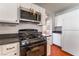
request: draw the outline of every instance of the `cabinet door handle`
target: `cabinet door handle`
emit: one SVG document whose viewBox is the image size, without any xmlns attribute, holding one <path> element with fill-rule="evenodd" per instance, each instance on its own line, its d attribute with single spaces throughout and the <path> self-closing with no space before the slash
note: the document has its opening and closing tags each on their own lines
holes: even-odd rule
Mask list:
<svg viewBox="0 0 79 59">
<path fill-rule="evenodd" d="M 16 47 L 11 47 L 13 48 L 7 48 L 7 50 L 9 50 L 14 48 Z"/>
</svg>

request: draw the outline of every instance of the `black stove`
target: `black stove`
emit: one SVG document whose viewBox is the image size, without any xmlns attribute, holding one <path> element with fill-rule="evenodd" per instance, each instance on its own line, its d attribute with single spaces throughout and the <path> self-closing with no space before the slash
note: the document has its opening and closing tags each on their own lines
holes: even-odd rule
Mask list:
<svg viewBox="0 0 79 59">
<path fill-rule="evenodd" d="M 36 54 L 30 52 L 33 52 L 31 50 L 37 47 L 40 47 L 41 46 L 46 44 L 47 42 L 46 41 L 46 37 L 43 36 L 42 33 L 38 32 L 38 30 L 34 29 L 21 29 L 20 31 L 19 29 L 19 34 L 20 46 L 21 50 L 20 48 L 21 52 L 20 50 L 22 56 L 27 55 L 31 55 L 31 56 L 35 55 L 39 55 L 40 52 Z M 46 51 L 45 53 L 41 54 L 42 55 L 46 55 Z M 28 54 L 27 52 L 29 51 L 31 54 Z M 21 51 L 25 50 L 24 51 L 24 52 Z M 45 46 L 43 46 L 43 47 L 44 47 Z M 45 49 L 46 49 L 46 48 L 45 47 Z M 26 53 L 25 53 L 25 52 L 26 52 Z"/>
</svg>

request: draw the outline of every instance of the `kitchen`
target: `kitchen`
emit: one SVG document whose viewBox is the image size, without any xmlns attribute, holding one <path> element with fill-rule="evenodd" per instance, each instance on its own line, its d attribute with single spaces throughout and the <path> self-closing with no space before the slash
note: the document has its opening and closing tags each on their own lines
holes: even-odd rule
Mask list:
<svg viewBox="0 0 79 59">
<path fill-rule="evenodd" d="M 0 6 L 0 19 L 1 17 L 0 22 L 0 45 L 1 43 L 0 48 L 0 55 L 7 56 L 11 55 L 14 56 L 20 56 L 18 55 L 24 56 L 33 54 L 32 55 L 44 55 L 48 54 L 45 52 L 47 52 L 46 48 L 47 42 L 46 44 L 46 39 L 43 37 L 41 33 L 42 33 L 42 26 L 43 26 L 45 22 L 45 18 L 46 14 L 45 13 L 45 9 L 41 7 L 34 4 L 28 3 L 1 3 Z M 42 48 L 43 50 L 43 51 L 39 49 Z M 29 40 L 25 41 L 27 40 L 25 39 L 31 39 Z M 24 46 L 27 44 L 29 46 Z M 40 20 L 43 19 L 42 21 Z M 30 49 L 29 51 L 27 50 Z M 31 51 L 33 50 L 34 52 Z M 38 53 L 39 50 L 39 54 Z M 43 14 L 40 14 L 41 13 Z M 31 20 L 28 20 L 29 19 Z"/>
<path fill-rule="evenodd" d="M 0 55 L 3 56 L 50 56 L 51 52 L 51 47 L 54 43 L 55 44 L 59 46 L 63 48 L 61 49 L 67 52 L 72 54 L 73 55 L 79 55 L 77 52 L 79 51 L 74 49 L 78 49 L 78 45 L 77 47 L 78 42 L 78 33 L 74 31 L 78 31 L 78 20 L 77 21 L 79 14 L 76 15 L 78 15 L 77 17 L 75 16 L 78 11 L 79 11 L 78 8 L 78 4 L 61 4 L 55 3 L 57 4 L 49 3 L 44 4 L 46 3 L 0 3 Z M 72 41 L 75 41 L 74 39 L 76 39 L 76 44 L 73 43 L 75 42 L 66 41 L 66 39 L 71 39 L 69 36 L 73 37 L 72 38 Z M 74 21 L 75 23 L 74 18 L 76 18 L 76 20 L 77 20 L 75 24 L 73 24 Z M 55 6 L 59 6 L 54 9 L 52 7 L 54 7 Z M 54 12 L 50 12 L 48 11 L 49 9 L 51 9 L 49 10 Z M 70 11 L 73 10 L 70 14 L 69 11 Z M 75 44 L 71 47 L 69 47 L 73 44 Z M 72 34 L 71 36 L 72 32 L 75 34 L 73 35 Z M 74 36 L 75 35 L 77 38 L 74 38 Z M 68 21 L 70 19 L 74 19 L 72 20 Z M 75 10 L 77 9 L 77 11 L 73 11 Z M 61 20 L 65 19 L 64 21 Z M 56 12 L 58 13 L 53 13 Z M 72 24 L 73 26 L 71 27 Z M 49 7 L 50 5 L 51 7 Z M 70 46 L 68 46 L 69 44 Z M 68 9 L 65 9 L 66 8 Z M 63 10 L 64 9 L 66 10 Z M 68 14 L 65 14 L 66 13 Z M 70 16 L 71 15 L 73 16 Z M 75 28 L 77 29 L 74 29 Z M 69 31 L 71 32 L 68 32 Z M 68 20 L 67 19 L 68 18 Z"/>
</svg>

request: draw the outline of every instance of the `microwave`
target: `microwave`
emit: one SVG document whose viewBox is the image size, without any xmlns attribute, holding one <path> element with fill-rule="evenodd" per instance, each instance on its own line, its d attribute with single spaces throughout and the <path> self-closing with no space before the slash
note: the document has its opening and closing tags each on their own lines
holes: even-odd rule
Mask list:
<svg viewBox="0 0 79 59">
<path fill-rule="evenodd" d="M 29 10 L 20 9 L 20 20 L 27 21 L 36 22 L 40 22 L 41 20 L 41 13 L 37 12 L 35 12 L 35 13 Z"/>
</svg>

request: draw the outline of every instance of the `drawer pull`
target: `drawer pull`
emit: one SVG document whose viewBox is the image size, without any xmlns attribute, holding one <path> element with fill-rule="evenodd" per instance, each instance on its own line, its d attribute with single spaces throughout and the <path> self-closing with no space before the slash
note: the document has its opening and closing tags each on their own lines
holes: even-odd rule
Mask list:
<svg viewBox="0 0 79 59">
<path fill-rule="evenodd" d="M 7 50 L 9 50 L 14 48 L 16 47 L 11 47 L 13 48 L 7 48 Z"/>
</svg>

